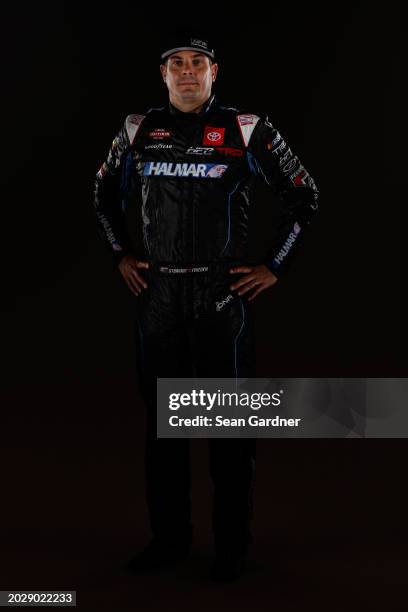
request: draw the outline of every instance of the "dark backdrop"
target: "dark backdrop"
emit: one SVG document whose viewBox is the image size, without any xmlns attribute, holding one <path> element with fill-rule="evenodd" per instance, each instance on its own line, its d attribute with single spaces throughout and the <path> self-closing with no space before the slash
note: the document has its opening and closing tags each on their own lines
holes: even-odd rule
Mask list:
<svg viewBox="0 0 408 612">
<path fill-rule="evenodd" d="M 98 2 L 22 4 L 7 7 L 8 26 L 3 39 L 2 204 L 3 371 L 2 410 L 4 485 L 4 549 L 14 555 L 1 588 L 72 587 L 94 583 L 93 600 L 99 587 L 96 556 L 104 571 L 144 539 L 147 529 L 141 468 L 143 417 L 137 394 L 132 298 L 98 237 L 92 206 L 93 178 L 125 116 L 167 103 L 167 92 L 160 78 L 158 56 L 160 36 L 174 25 L 198 24 L 213 34 L 220 65 L 215 91 L 224 103 L 266 111 L 314 177 L 321 191 L 320 212 L 289 277 L 257 299 L 259 375 L 318 376 L 405 376 L 407 370 L 404 286 L 405 276 L 404 228 L 405 182 L 402 137 L 404 123 L 402 93 L 403 66 L 402 19 L 392 2 L 379 7 L 367 2 L 301 2 L 189 4 L 117 2 L 104 5 Z M 320 536 L 355 542 L 358 533 L 376 531 L 381 517 L 382 533 L 387 541 L 389 522 L 398 532 L 403 511 L 398 485 L 404 456 L 403 441 L 281 441 L 260 443 L 260 534 L 293 537 L 293 550 L 314 531 Z M 273 196 L 260 184 L 252 221 L 257 245 L 267 245 Z M 197 510 L 207 523 L 208 485 L 196 484 Z M 203 445 L 197 442 L 196 467 L 207 479 Z M 327 544 L 333 563 L 339 558 Z"/>
</svg>

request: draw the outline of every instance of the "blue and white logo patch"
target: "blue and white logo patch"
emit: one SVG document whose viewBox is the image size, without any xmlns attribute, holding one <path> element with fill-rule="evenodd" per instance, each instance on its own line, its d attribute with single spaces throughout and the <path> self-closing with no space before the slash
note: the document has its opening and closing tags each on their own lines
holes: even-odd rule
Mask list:
<svg viewBox="0 0 408 612">
<path fill-rule="evenodd" d="M 146 176 L 163 176 L 201 178 L 220 178 L 229 166 L 225 164 L 189 163 L 163 162 L 146 162 L 144 168 L 143 174 Z"/>
</svg>

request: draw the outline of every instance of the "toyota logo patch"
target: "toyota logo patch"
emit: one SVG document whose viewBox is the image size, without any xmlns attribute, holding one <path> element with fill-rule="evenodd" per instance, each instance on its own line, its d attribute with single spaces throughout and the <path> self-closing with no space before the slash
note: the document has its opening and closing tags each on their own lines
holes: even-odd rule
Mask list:
<svg viewBox="0 0 408 612">
<path fill-rule="evenodd" d="M 224 138 L 225 128 L 219 128 L 210 126 L 206 126 L 205 129 L 203 143 L 205 145 L 209 145 L 216 146 L 224 144 Z"/>
</svg>

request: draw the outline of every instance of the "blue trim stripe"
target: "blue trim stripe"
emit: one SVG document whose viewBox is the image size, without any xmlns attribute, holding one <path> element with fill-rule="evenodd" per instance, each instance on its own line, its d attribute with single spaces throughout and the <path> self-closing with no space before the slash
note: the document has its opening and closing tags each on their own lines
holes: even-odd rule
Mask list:
<svg viewBox="0 0 408 612">
<path fill-rule="evenodd" d="M 240 180 L 235 187 L 233 191 L 229 192 L 228 197 L 228 222 L 227 239 L 225 244 L 221 252 L 220 251 L 220 255 L 222 255 L 227 247 L 230 240 L 231 230 L 231 216 L 230 212 L 231 206 L 231 198 L 234 193 L 235 193 L 242 181 L 243 180 Z"/>
<path fill-rule="evenodd" d="M 236 380 L 238 378 L 237 359 L 237 346 L 238 340 L 244 328 L 245 324 L 245 311 L 243 302 L 242 298 L 238 298 L 240 299 L 242 316 L 242 322 L 241 327 L 235 339 L 234 344 L 234 349 L 235 371 L 235 376 Z"/>
<path fill-rule="evenodd" d="M 269 186 L 271 186 L 270 182 L 266 176 L 259 162 L 255 157 L 250 151 L 247 151 L 247 159 L 248 163 L 251 173 L 262 177 Z"/>
</svg>

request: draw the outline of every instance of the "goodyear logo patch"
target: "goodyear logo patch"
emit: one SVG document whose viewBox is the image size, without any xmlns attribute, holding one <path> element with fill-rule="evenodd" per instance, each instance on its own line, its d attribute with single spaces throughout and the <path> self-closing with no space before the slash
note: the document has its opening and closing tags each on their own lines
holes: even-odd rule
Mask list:
<svg viewBox="0 0 408 612">
<path fill-rule="evenodd" d="M 161 162 L 146 162 L 144 168 L 144 176 L 163 176 L 180 177 L 203 178 L 220 178 L 229 166 L 225 164 L 191 163 Z"/>
</svg>

